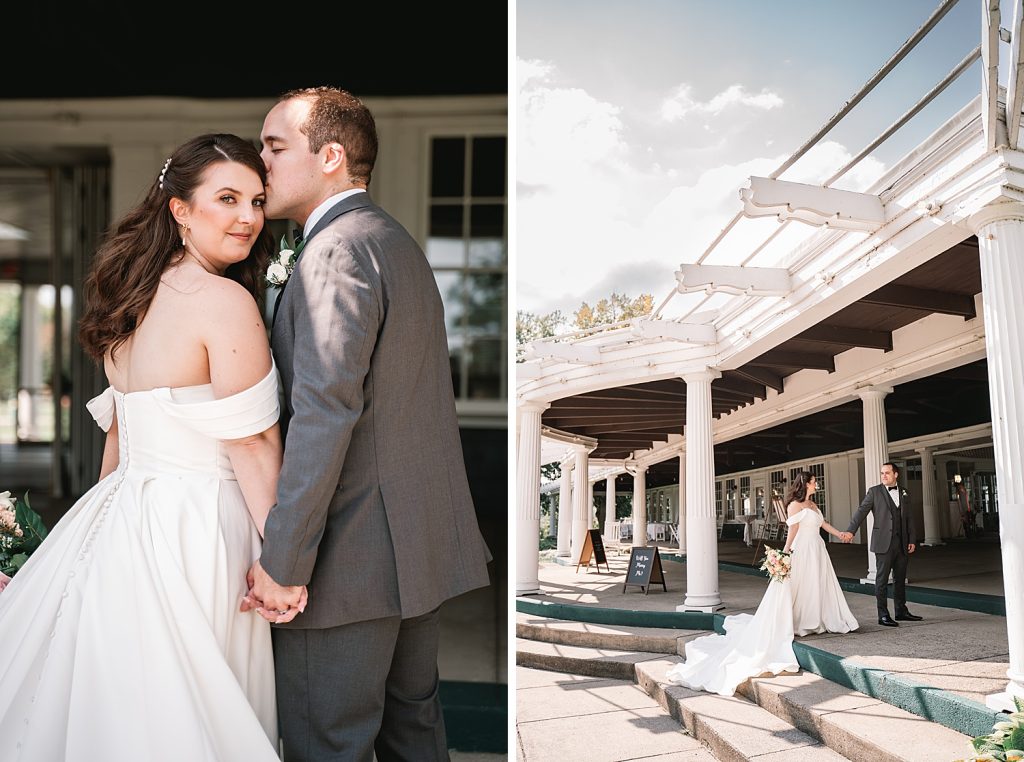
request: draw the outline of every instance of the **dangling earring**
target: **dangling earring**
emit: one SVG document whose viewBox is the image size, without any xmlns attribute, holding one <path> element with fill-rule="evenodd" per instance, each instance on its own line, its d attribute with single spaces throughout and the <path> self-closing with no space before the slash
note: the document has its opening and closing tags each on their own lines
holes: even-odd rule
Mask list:
<svg viewBox="0 0 1024 762">
<path fill-rule="evenodd" d="M 189 227 L 187 223 L 182 223 L 181 227 L 182 229 L 182 247 L 186 249 L 186 235 L 189 230 Z"/>
</svg>

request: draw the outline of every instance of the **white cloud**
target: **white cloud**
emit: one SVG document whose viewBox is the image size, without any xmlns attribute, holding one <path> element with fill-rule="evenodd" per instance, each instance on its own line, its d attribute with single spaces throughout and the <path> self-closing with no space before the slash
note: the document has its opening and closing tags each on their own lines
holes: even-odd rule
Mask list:
<svg viewBox="0 0 1024 762">
<path fill-rule="evenodd" d="M 663 100 L 661 106 L 661 116 L 665 121 L 676 122 L 691 113 L 716 116 L 731 106 L 740 105 L 749 109 L 770 110 L 784 105 L 783 98 L 765 88 L 759 93 L 748 93 L 743 85 L 736 84 L 729 87 L 706 102 L 701 102 L 694 99 L 691 85 L 683 83 L 668 97 Z"/>
</svg>

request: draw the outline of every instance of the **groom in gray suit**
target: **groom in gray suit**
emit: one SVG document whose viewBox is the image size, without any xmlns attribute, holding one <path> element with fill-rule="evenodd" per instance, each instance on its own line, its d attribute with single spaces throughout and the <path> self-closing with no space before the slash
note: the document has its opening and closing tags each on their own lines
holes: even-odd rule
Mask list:
<svg viewBox="0 0 1024 762">
<path fill-rule="evenodd" d="M 911 614 L 906 606 L 905 583 L 910 554 L 916 550 L 916 531 L 905 493 L 898 485 L 899 471 L 893 463 L 887 462 L 881 466 L 882 484 L 871 486 L 850 522 L 847 532 L 850 536 L 858 530 L 869 512 L 873 513 L 874 523 L 868 549 L 876 555 L 875 591 L 879 624 L 894 627 L 899 625 L 889 615 L 887 601 L 888 580 L 891 572 L 894 577 L 894 600 L 896 620 L 917 621 L 923 617 Z"/>
<path fill-rule="evenodd" d="M 489 584 L 488 552 L 478 527 L 468 485 L 456 416 L 442 303 L 430 265 L 409 232 L 373 202 L 366 191 L 377 153 L 376 127 L 370 111 L 351 94 L 331 87 L 286 92 L 265 118 L 261 138 L 268 174 L 266 216 L 293 220 L 304 227 L 301 248 L 277 303 L 270 342 L 282 382 L 285 453 L 274 506 L 267 518 L 262 556 L 252 569 L 252 597 L 262 603 L 260 613 L 277 624 L 273 632 L 280 726 L 287 762 L 334 760 L 432 760 L 449 759 L 437 687 L 438 613 L 443 601 Z"/>
</svg>

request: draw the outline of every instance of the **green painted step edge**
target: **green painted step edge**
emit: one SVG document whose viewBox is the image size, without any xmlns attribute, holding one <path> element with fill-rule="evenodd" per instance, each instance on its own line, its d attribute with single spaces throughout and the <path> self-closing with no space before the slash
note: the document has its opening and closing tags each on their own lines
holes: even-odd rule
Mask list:
<svg viewBox="0 0 1024 762">
<path fill-rule="evenodd" d="M 809 645 L 795 642 L 794 649 L 801 667 L 831 681 L 845 686 L 971 737 L 989 733 L 1001 714 L 976 701 L 876 668 L 857 664 Z"/>
<path fill-rule="evenodd" d="M 439 690 L 449 749 L 466 752 L 507 753 L 508 739 L 508 685 L 503 683 L 479 683 L 464 681 L 451 681 L 441 680 Z"/>
<path fill-rule="evenodd" d="M 838 656 L 806 644 L 795 642 L 793 646 L 801 668 L 831 681 L 860 692 L 969 736 L 988 734 L 1000 714 L 976 701 L 872 667 L 862 666 Z M 719 633 L 723 632 L 724 615 L 689 612 L 657 612 L 602 608 L 572 604 L 553 603 L 516 598 L 516 612 L 564 620 L 626 626 L 713 630 Z"/>
</svg>

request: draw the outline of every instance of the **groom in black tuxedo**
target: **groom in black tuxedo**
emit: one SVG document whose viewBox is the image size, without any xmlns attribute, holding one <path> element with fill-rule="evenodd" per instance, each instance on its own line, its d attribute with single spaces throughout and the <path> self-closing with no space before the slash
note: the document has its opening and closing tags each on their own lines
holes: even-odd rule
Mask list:
<svg viewBox="0 0 1024 762">
<path fill-rule="evenodd" d="M 879 624 L 893 627 L 898 626 L 898 621 L 917 621 L 923 618 L 910 613 L 906 606 L 905 583 L 910 554 L 916 550 L 916 532 L 910 512 L 909 504 L 901 506 L 907 495 L 898 485 L 899 470 L 892 462 L 882 464 L 881 473 L 882 484 L 871 487 L 851 520 L 847 532 L 851 535 L 858 530 L 869 512 L 873 512 L 874 524 L 868 549 L 876 555 L 875 591 Z M 894 575 L 894 590 L 895 620 L 890 617 L 887 604 L 887 591 L 890 572 Z"/>
</svg>

